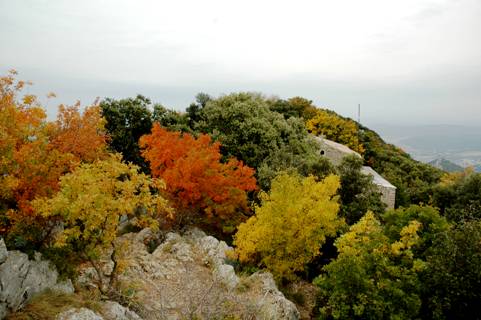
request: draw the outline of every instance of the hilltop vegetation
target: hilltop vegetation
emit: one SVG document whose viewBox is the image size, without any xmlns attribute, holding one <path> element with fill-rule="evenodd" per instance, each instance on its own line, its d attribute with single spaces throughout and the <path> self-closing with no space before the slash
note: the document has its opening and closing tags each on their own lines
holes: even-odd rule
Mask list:
<svg viewBox="0 0 481 320">
<path fill-rule="evenodd" d="M 481 278 L 478 267 L 481 263 L 481 175 L 468 171 L 452 175 L 418 162 L 394 145 L 387 144 L 374 132 L 352 120 L 315 106 L 307 99 L 296 97 L 286 100 L 249 93 L 235 93 L 215 98 L 203 93 L 183 112 L 170 110 L 142 96 L 117 100 L 108 98 L 80 112 L 80 105 L 60 107 L 57 121 L 48 121 L 42 107 L 35 97 L 21 94 L 25 84 L 10 74 L 0 79 L 0 231 L 9 249 L 44 252 L 69 276 L 74 276 L 78 264 L 89 263 L 98 270 L 101 252 L 110 252 L 114 267 L 109 279 L 97 279 L 103 295 L 115 299 L 119 289 L 117 280 L 130 261 L 123 259 L 124 248 L 116 243 L 123 223 L 133 232 L 149 226 L 154 232 L 185 231 L 194 226 L 236 245 L 227 259 L 240 272 L 249 273 L 261 269 L 268 269 L 284 289 L 294 283 L 315 281 L 319 301 L 313 312 L 323 319 L 452 319 L 460 315 L 465 319 L 478 319 L 480 310 Z M 362 159 L 347 157 L 337 168 L 321 155 L 313 135 L 320 135 L 351 147 L 362 154 Z M 370 165 L 397 187 L 396 209 L 387 212 L 370 177 L 360 173 L 361 165 Z"/>
<path fill-rule="evenodd" d="M 460 172 L 464 170 L 463 167 L 460 166 L 446 159 L 442 158 L 440 159 L 436 159 L 429 162 L 429 164 L 437 168 L 447 172 Z"/>
</svg>

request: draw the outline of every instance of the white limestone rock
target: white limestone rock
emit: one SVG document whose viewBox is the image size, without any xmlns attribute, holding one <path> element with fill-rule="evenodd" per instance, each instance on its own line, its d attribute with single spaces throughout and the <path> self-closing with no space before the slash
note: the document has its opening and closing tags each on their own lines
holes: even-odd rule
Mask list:
<svg viewBox="0 0 481 320">
<path fill-rule="evenodd" d="M 29 260 L 27 255 L 18 251 L 12 251 L 5 253 L 6 249 L 2 254 L 2 249 L 5 245 L 2 238 L 0 240 L 0 255 L 6 257 L 0 264 L 0 319 L 4 318 L 8 312 L 16 311 L 23 307 L 30 299 L 34 295 L 48 289 L 56 290 L 66 293 L 73 293 L 74 289 L 70 281 L 58 282 L 58 271 L 47 261 L 42 259 L 41 254 L 36 253 L 33 260 Z"/>
<path fill-rule="evenodd" d="M 104 316 L 107 320 L 143 320 L 137 314 L 129 309 L 124 307 L 118 303 L 113 301 L 107 301 L 103 303 L 102 308 L 102 312 Z"/>
<path fill-rule="evenodd" d="M 56 316 L 56 320 L 104 320 L 104 318 L 93 311 L 89 309 L 85 308 L 73 308 L 61 313 Z"/>
</svg>

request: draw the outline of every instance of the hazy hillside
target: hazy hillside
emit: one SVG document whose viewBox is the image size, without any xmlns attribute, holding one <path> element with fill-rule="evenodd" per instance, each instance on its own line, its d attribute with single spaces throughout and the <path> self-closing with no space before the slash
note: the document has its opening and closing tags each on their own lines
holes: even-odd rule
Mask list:
<svg viewBox="0 0 481 320">
<path fill-rule="evenodd" d="M 448 160 L 442 158 L 440 159 L 436 159 L 432 161 L 429 162 L 429 164 L 439 169 L 449 172 L 459 172 L 463 171 L 464 168 Z"/>
<path fill-rule="evenodd" d="M 481 127 L 454 126 L 450 125 L 424 126 L 398 126 L 374 125 L 373 127 L 385 140 L 402 148 L 409 153 L 416 159 L 425 162 L 429 162 L 438 159 L 446 159 L 462 167 L 473 166 L 479 171 L 481 164 Z"/>
</svg>

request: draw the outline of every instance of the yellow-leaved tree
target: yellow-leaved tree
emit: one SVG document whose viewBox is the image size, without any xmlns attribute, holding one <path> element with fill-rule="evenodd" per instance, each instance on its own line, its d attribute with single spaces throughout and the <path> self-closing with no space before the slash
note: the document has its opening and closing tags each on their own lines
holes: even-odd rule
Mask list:
<svg viewBox="0 0 481 320">
<path fill-rule="evenodd" d="M 328 139 L 348 146 L 349 148 L 362 154 L 365 150 L 359 139 L 358 134 L 359 129 L 357 123 L 350 119 L 345 119 L 328 110 L 318 110 L 315 116 L 306 122 L 306 126 L 309 132 L 319 136 L 321 135 Z"/>
<path fill-rule="evenodd" d="M 83 164 L 71 173 L 61 177 L 59 192 L 52 198 L 42 198 L 34 200 L 33 205 L 38 213 L 46 217 L 55 218 L 63 222 L 64 229 L 55 236 L 54 243 L 55 247 L 64 247 L 71 244 L 90 262 L 100 275 L 99 269 L 95 261 L 104 249 L 113 249 L 111 257 L 114 262 L 114 276 L 118 268 L 117 251 L 114 244 L 122 215 L 132 219 L 140 227 L 150 227 L 157 230 L 159 223 L 159 219 L 164 218 L 172 213 L 167 201 L 157 193 L 153 195 L 152 190 L 158 190 L 164 188 L 162 180 L 152 179 L 143 173 L 139 173 L 139 169 L 136 165 L 122 163 L 120 155 L 112 155 L 105 160 L 98 160 L 92 163 Z M 101 277 L 99 277 L 99 289 L 104 289 Z M 109 286 L 114 278 L 112 276 Z"/>
<path fill-rule="evenodd" d="M 235 239 L 236 251 L 241 262 L 256 263 L 267 267 L 277 279 L 295 279 L 295 272 L 304 270 L 305 265 L 321 254 L 320 249 L 327 237 L 335 236 L 338 231 L 345 223 L 343 219 L 338 216 L 339 206 L 337 192 L 340 184 L 338 176 L 331 175 L 319 182 L 312 176 L 305 178 L 295 175 L 282 173 L 273 180 L 271 191 L 260 195 L 261 204 L 255 207 L 255 215 L 239 226 Z"/>
</svg>

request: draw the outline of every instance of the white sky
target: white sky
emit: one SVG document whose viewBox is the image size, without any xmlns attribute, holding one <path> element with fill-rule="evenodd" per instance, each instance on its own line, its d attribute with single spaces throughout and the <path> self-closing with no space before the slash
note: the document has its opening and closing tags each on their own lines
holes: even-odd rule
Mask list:
<svg viewBox="0 0 481 320">
<path fill-rule="evenodd" d="M 202 91 L 214 95 L 244 90 L 257 91 L 286 98 L 298 95 L 314 100 L 317 105 L 329 107 L 347 116 L 355 117 L 358 102 L 362 105 L 363 123 L 433 124 L 440 123 L 477 125 L 481 119 L 481 0 L 397 0 L 237 1 L 226 0 L 212 1 L 82 0 L 0 0 L 0 73 L 12 68 L 20 71 L 20 78 L 35 82 L 32 92 L 44 95 L 50 91 L 57 92 L 58 98 L 47 103 L 52 115 L 56 104 L 81 99 L 83 103 L 90 103 L 96 96 L 121 98 L 141 93 L 166 106 L 182 110 L 190 103 L 197 92 Z"/>
</svg>

